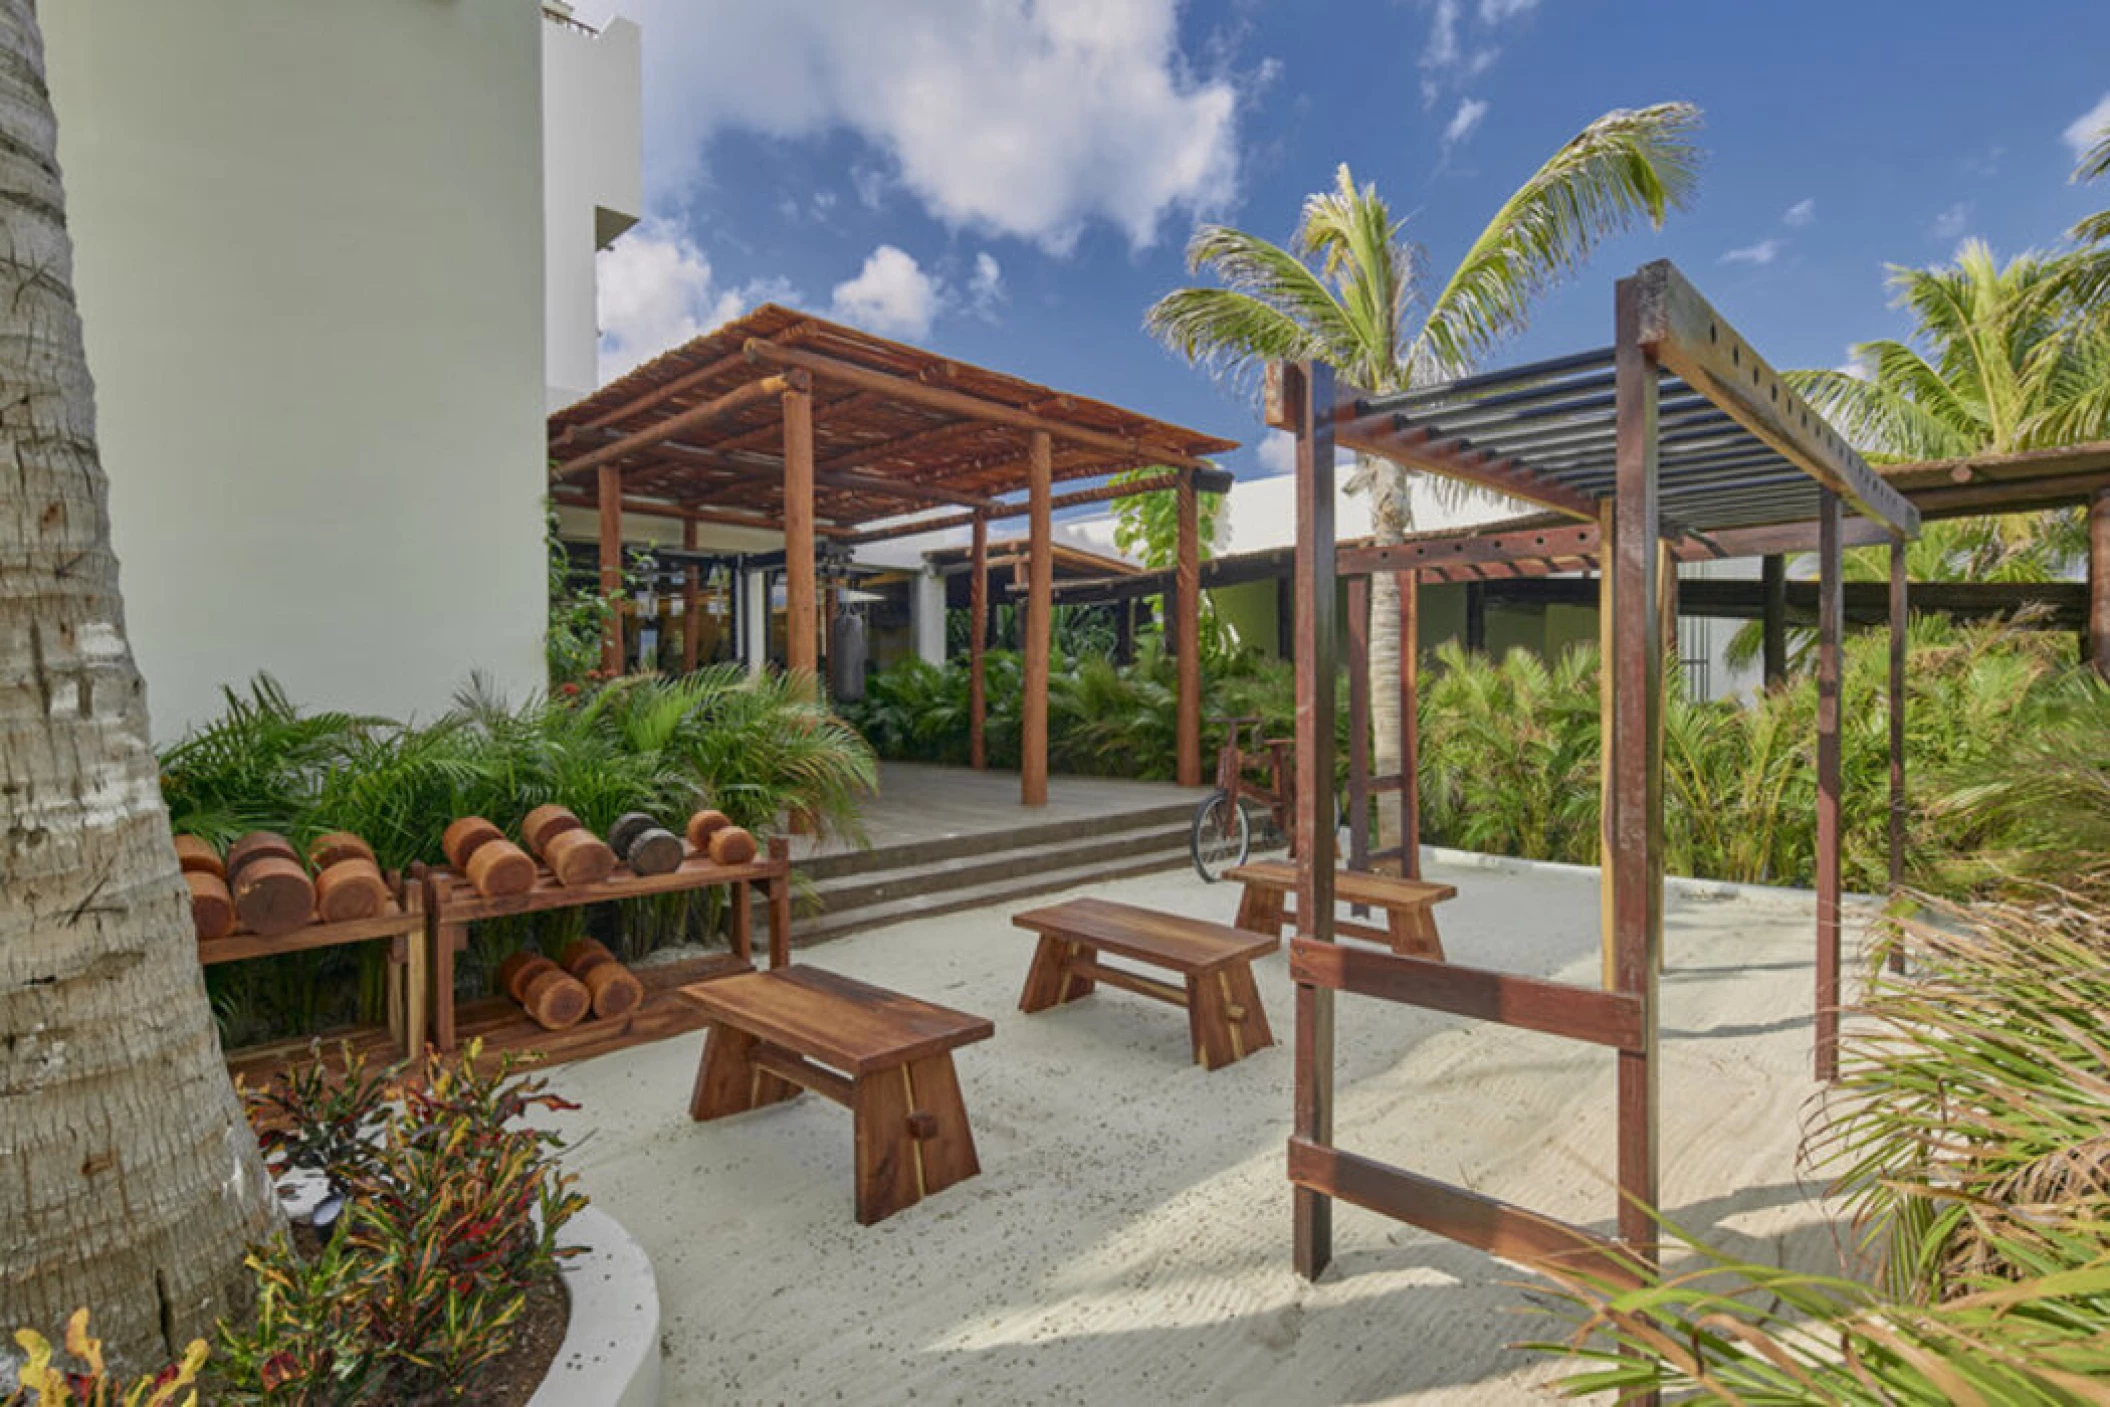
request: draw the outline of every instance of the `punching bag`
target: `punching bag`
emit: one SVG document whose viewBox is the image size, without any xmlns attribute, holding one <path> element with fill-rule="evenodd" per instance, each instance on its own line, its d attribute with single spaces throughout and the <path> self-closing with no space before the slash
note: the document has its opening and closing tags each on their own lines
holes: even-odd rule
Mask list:
<svg viewBox="0 0 2110 1407">
<path fill-rule="evenodd" d="M 839 702 L 860 702 L 864 693 L 867 652 L 864 621 L 861 613 L 843 612 L 834 619 L 830 640 L 830 677 L 832 697 Z"/>
</svg>

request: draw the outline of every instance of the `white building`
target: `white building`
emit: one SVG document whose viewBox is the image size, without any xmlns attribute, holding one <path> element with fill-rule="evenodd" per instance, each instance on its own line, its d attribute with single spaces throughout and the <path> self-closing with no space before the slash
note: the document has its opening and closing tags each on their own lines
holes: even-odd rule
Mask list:
<svg viewBox="0 0 2110 1407">
<path fill-rule="evenodd" d="M 305 705 L 404 715 L 436 713 L 473 670 L 518 696 L 543 682 L 545 431 L 550 388 L 575 374 L 555 331 L 574 322 L 576 277 L 592 278 L 592 239 L 636 213 L 637 33 L 625 26 L 595 40 L 516 0 L 187 0 L 182 5 L 73 0 L 42 7 L 84 322 L 131 638 L 147 683 L 157 737 L 170 738 L 219 711 L 218 690 L 268 669 Z M 545 113 L 545 62 L 552 96 L 613 108 L 588 120 Z M 575 175 L 628 139 L 628 163 L 602 184 Z M 568 174 L 545 179 L 546 120 L 567 134 L 548 154 Z"/>
</svg>

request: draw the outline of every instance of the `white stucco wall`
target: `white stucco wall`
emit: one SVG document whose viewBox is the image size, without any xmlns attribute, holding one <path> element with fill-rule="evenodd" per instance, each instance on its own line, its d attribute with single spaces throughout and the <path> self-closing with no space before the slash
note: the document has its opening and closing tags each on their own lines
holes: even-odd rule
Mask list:
<svg viewBox="0 0 2110 1407">
<path fill-rule="evenodd" d="M 547 301 L 547 408 L 554 410 L 580 399 L 600 384 L 597 367 L 598 343 L 596 253 L 636 222 L 643 210 L 641 34 L 634 22 L 616 18 L 598 33 L 553 18 L 544 25 L 543 80 L 545 252 Z"/>
<path fill-rule="evenodd" d="M 435 713 L 473 669 L 520 694 L 543 680 L 544 297 L 540 10 L 522 0 L 240 0 L 67 0 L 42 6 L 83 313 L 130 629 L 160 738 L 217 712 L 219 686 L 271 670 L 303 704 L 405 715 Z"/>
</svg>

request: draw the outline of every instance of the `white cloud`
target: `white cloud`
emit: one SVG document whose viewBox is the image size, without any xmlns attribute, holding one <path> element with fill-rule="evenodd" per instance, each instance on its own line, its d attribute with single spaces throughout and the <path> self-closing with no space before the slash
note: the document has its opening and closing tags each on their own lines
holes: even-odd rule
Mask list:
<svg viewBox="0 0 2110 1407">
<path fill-rule="evenodd" d="M 1748 246 L 1730 249 L 1720 256 L 1720 262 L 1727 264 L 1748 264 L 1754 266 L 1766 266 L 1774 262 L 1782 251 L 1783 241 L 1776 238 L 1766 238 Z"/>
<path fill-rule="evenodd" d="M 882 335 L 916 338 L 927 334 L 942 297 L 939 282 L 923 270 L 912 256 L 895 246 L 882 244 L 867 258 L 859 274 L 833 288 L 832 317 Z"/>
<path fill-rule="evenodd" d="M 1929 227 L 1930 237 L 1938 241 L 1946 242 L 1956 240 L 1964 234 L 1975 211 L 1975 203 L 1967 201 L 1959 201 L 1940 212 L 1935 216 Z"/>
<path fill-rule="evenodd" d="M 1534 12 L 1539 0 L 1479 0 L 1469 20 L 1462 0 L 1432 0 L 1428 35 L 1417 61 L 1421 72 L 1420 88 L 1424 106 L 1432 109 L 1446 92 L 1456 90 L 1490 69 L 1502 52 L 1496 40 L 1502 28 Z"/>
<path fill-rule="evenodd" d="M 976 315 L 994 321 L 996 310 L 1007 298 L 1000 263 L 987 251 L 981 251 L 976 255 L 973 271 L 969 278 L 967 289 L 970 310 Z"/>
<path fill-rule="evenodd" d="M 1293 433 L 1271 428 L 1264 431 L 1253 447 L 1256 462 L 1262 477 L 1293 474 L 1295 470 L 1296 438 Z M 1351 467 L 1356 462 L 1353 452 L 1336 447 L 1336 468 Z"/>
<path fill-rule="evenodd" d="M 1791 228 L 1804 228 L 1814 223 L 1816 216 L 1816 202 L 1812 196 L 1799 201 L 1789 207 L 1782 216 L 1782 222 Z"/>
<path fill-rule="evenodd" d="M 1469 138 L 1485 117 L 1489 109 L 1489 103 L 1483 100 L 1468 98 L 1462 100 L 1443 133 L 1443 147 L 1448 151 Z"/>
<path fill-rule="evenodd" d="M 756 288 L 726 289 L 718 287 L 706 256 L 685 236 L 658 221 L 646 221 L 597 256 L 598 314 L 600 328 L 599 371 L 604 382 L 648 359 L 740 314 L 758 294 Z"/>
<path fill-rule="evenodd" d="M 1137 248 L 1151 244 L 1168 213 L 1219 208 L 1235 194 L 1238 162 L 1236 85 L 1227 77 L 1197 75 L 1179 49 L 1176 0 L 1070 0 L 1066 3 L 958 5 L 957 0 L 891 0 L 881 21 L 868 0 L 813 0 L 768 4 L 745 0 L 635 0 L 624 7 L 645 27 L 648 169 L 658 198 L 685 197 L 715 133 L 737 127 L 788 140 L 852 131 L 876 148 L 887 184 L 905 188 L 943 223 L 1016 236 L 1061 253 L 1095 220 L 1111 221 Z M 852 179 L 860 199 L 875 204 L 883 184 L 869 173 Z"/>
<path fill-rule="evenodd" d="M 2072 151 L 2077 162 L 2084 158 L 2097 142 L 2110 132 L 2110 92 L 2106 92 L 2100 101 L 2066 127 L 2062 133 L 2062 138 Z"/>
<path fill-rule="evenodd" d="M 1854 345 L 1849 344 L 1846 350 L 1844 360 L 1833 369 L 1841 374 L 1865 381 L 1871 379 L 1871 372 Z"/>
</svg>

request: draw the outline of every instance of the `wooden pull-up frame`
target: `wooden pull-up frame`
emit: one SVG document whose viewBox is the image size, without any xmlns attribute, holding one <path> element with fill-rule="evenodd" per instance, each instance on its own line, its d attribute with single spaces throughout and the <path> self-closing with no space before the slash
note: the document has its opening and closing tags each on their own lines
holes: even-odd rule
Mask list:
<svg viewBox="0 0 2110 1407">
<path fill-rule="evenodd" d="M 1663 681 L 1675 608 L 1675 562 L 1685 556 L 1731 555 L 1714 539 L 1664 527 L 1666 494 L 1689 514 L 1713 494 L 1715 511 L 1760 550 L 1778 550 L 1781 530 L 1761 515 L 1809 499 L 1780 496 L 1796 470 L 1814 481 L 1820 564 L 1817 1065 L 1820 1078 L 1836 1074 L 1840 929 L 1839 778 L 1842 492 L 1882 522 L 1893 541 L 1893 629 L 1903 628 L 1902 541 L 1917 531 L 1917 516 L 1736 335 L 1667 263 L 1618 283 L 1610 427 L 1580 429 L 1610 451 L 1609 470 L 1571 458 L 1551 473 L 1498 443 L 1484 450 L 1351 391 L 1337 395 L 1331 369 L 1315 362 L 1270 367 L 1267 421 L 1296 435 L 1297 759 L 1301 794 L 1323 796 L 1334 769 L 1334 587 L 1339 572 L 1403 571 L 1408 592 L 1430 544 L 1364 550 L 1338 562 L 1333 514 L 1335 442 L 1533 497 L 1593 521 L 1536 532 L 1530 546 L 1565 569 L 1584 556 L 1599 564 L 1603 625 L 1605 990 L 1334 945 L 1334 834 L 1310 806 L 1299 813 L 1298 928 L 1290 959 L 1296 987 L 1295 1092 L 1288 1165 L 1294 1192 L 1294 1259 L 1300 1274 L 1316 1277 L 1331 1260 L 1331 1201 L 1337 1197 L 1525 1264 L 1558 1263 L 1621 1281 L 1647 1276 L 1657 1262 L 1658 991 L 1663 925 Z M 1334 998 L 1339 991 L 1473 1017 L 1612 1049 L 1617 1063 L 1617 1239 L 1340 1149 L 1333 1138 Z M 1659 388 L 1675 375 L 1684 416 L 1696 391 L 1720 410 L 1709 432 L 1739 458 L 1699 460 L 1684 450 L 1667 476 L 1659 440 Z M 1525 542 L 1487 543 L 1433 556 L 1441 568 L 1527 556 Z M 1360 579 L 1350 586 L 1350 649 L 1359 664 L 1368 657 L 1368 590 Z M 1902 651 L 1892 648 L 1892 736 L 1902 733 Z M 1361 763 L 1362 736 L 1350 764 L 1362 798 L 1378 783 Z M 1366 726 L 1368 685 L 1351 679 L 1351 707 Z M 1543 374 L 1604 365 L 1601 354 L 1537 369 Z M 1893 843 L 1902 806 L 1902 762 L 1893 767 Z M 1535 385 L 1513 400 L 1552 401 L 1567 393 Z M 1413 735 L 1398 786 L 1410 797 Z M 1439 387 L 1426 404 L 1456 407 Z M 1412 668 L 1403 660 L 1402 689 L 1412 690 Z"/>
</svg>

